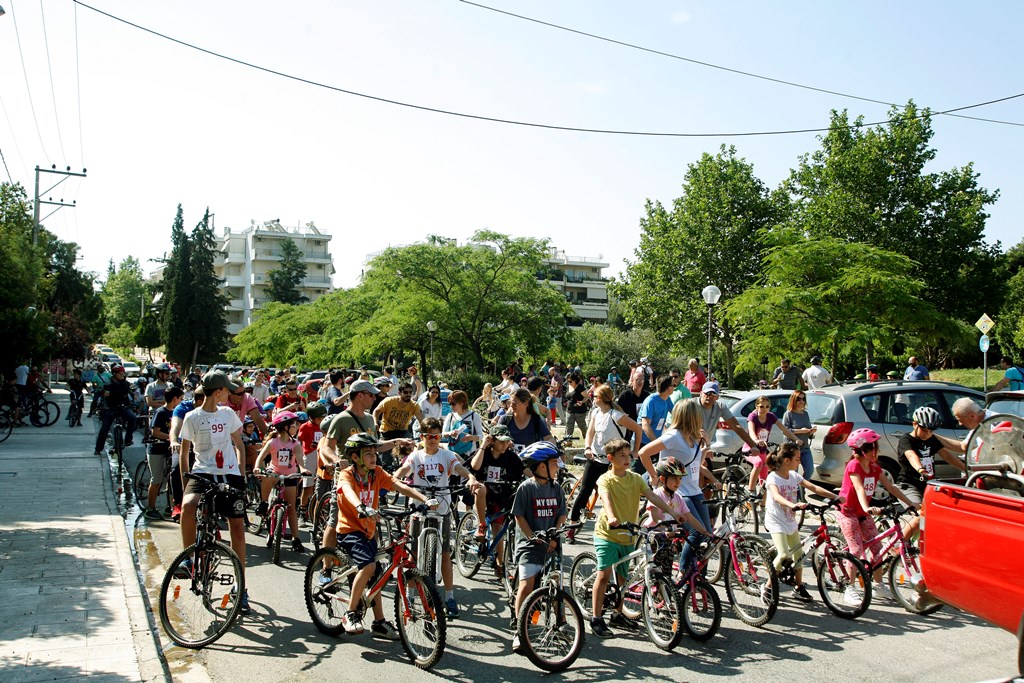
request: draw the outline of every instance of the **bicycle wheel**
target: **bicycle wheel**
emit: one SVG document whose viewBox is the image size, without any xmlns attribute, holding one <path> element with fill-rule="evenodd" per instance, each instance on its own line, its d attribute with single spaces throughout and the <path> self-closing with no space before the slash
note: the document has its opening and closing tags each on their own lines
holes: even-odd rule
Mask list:
<svg viewBox="0 0 1024 683">
<path fill-rule="evenodd" d="M 4 413 L 0 413 L 0 443 L 6 440 L 11 434 L 13 430 L 13 421 L 5 411 Z"/>
<path fill-rule="evenodd" d="M 119 424 L 115 424 L 113 428 L 112 437 L 114 452 L 122 452 L 124 448 L 124 434 L 123 427 Z"/>
<path fill-rule="evenodd" d="M 651 583 L 643 587 L 643 598 L 641 602 L 642 620 L 652 642 L 660 649 L 670 651 L 676 647 L 682 638 L 683 632 L 681 625 L 684 608 L 681 593 L 675 590 L 669 581 L 661 577 L 652 578 Z"/>
<path fill-rule="evenodd" d="M 429 533 L 425 536 L 423 547 L 419 549 L 420 555 L 417 559 L 417 566 L 426 578 L 433 583 L 435 587 L 438 585 L 438 562 L 437 558 L 438 554 L 438 546 L 439 540 L 437 535 L 433 533 Z"/>
<path fill-rule="evenodd" d="M 551 586 L 543 586 L 532 592 L 525 600 L 517 618 L 517 629 L 523 652 L 532 663 L 545 671 L 556 672 L 565 670 L 577 660 L 585 642 L 584 618 L 579 606 L 569 593 L 562 589 Z"/>
<path fill-rule="evenodd" d="M 720 599 L 714 587 L 706 581 L 698 578 L 692 585 L 687 584 L 681 593 L 682 611 L 682 629 L 693 639 L 699 641 L 707 641 L 715 635 L 720 626 L 722 617 L 722 609 Z"/>
<path fill-rule="evenodd" d="M 723 578 L 724 572 L 728 564 L 728 550 L 726 545 L 722 544 L 717 549 L 708 559 L 706 567 L 706 580 L 710 583 L 714 584 L 719 582 Z"/>
<path fill-rule="evenodd" d="M 622 591 L 622 615 L 633 622 L 639 622 L 642 616 L 642 607 L 645 589 L 644 570 L 639 565 L 641 560 L 634 560 L 629 567 L 629 571 L 625 580 L 622 584 L 624 587 Z"/>
<path fill-rule="evenodd" d="M 474 511 L 468 511 L 461 519 L 456 530 L 454 542 L 454 560 L 460 574 L 466 578 L 472 578 L 479 570 L 482 563 L 481 550 L 482 543 L 475 536 L 478 523 L 478 517 Z"/>
<path fill-rule="evenodd" d="M 48 421 L 47 408 L 44 402 L 41 401 L 33 405 L 29 406 L 28 411 L 30 423 L 37 428 L 45 427 Z"/>
<path fill-rule="evenodd" d="M 280 565 L 280 550 L 283 532 L 285 513 L 285 505 L 279 504 L 274 506 L 273 512 L 272 523 L 269 540 L 271 540 L 272 556 L 272 563 Z"/>
<path fill-rule="evenodd" d="M 759 532 L 759 506 L 758 501 L 751 500 L 747 500 L 735 507 L 734 514 L 734 520 L 736 531 L 746 536 L 751 535 L 756 536 Z"/>
<path fill-rule="evenodd" d="M 502 581 L 507 596 L 514 596 L 518 586 L 517 574 L 518 568 L 516 564 L 515 553 L 515 539 L 512 525 L 510 525 L 504 535 L 502 573 Z"/>
<path fill-rule="evenodd" d="M 79 413 L 77 403 L 72 399 L 68 410 L 66 418 L 69 424 L 67 425 L 70 427 L 74 427 L 78 421 Z"/>
<path fill-rule="evenodd" d="M 571 510 L 574 503 L 576 494 L 578 491 L 577 484 L 578 480 L 575 475 L 567 471 L 563 471 L 563 477 L 561 486 L 565 499 L 566 509 Z"/>
<path fill-rule="evenodd" d="M 59 421 L 61 412 L 60 406 L 56 402 L 47 400 L 40 403 L 45 408 L 46 415 L 46 419 L 43 426 L 47 427 L 55 424 Z"/>
<path fill-rule="evenodd" d="M 161 585 L 159 607 L 161 625 L 172 640 L 183 647 L 194 649 L 201 648 L 215 641 L 225 633 L 237 617 L 241 605 L 240 598 L 245 589 L 241 563 L 236 554 L 225 543 L 213 542 L 201 549 L 193 545 L 183 551 L 172 561 Z M 186 564 L 186 560 L 192 560 L 191 570 Z"/>
<path fill-rule="evenodd" d="M 725 581 L 726 591 L 735 613 L 744 622 L 753 626 L 763 626 L 773 617 L 777 609 L 779 600 L 779 580 L 773 566 L 766 559 L 757 545 L 750 543 L 747 538 L 742 538 L 736 545 L 736 551 L 731 566 L 726 570 Z"/>
<path fill-rule="evenodd" d="M 593 588 L 597 571 L 597 559 L 595 553 L 584 551 L 576 556 L 571 566 L 569 579 L 570 593 L 585 615 L 589 618 L 592 613 Z"/>
<path fill-rule="evenodd" d="M 137 466 L 133 480 L 133 490 L 136 497 L 136 501 L 141 508 L 145 509 L 148 505 L 148 493 L 151 474 L 148 461 L 144 458 Z"/>
<path fill-rule="evenodd" d="M 919 615 L 929 615 L 943 608 L 944 603 L 934 602 L 923 608 L 918 608 L 916 602 L 919 595 L 915 587 L 914 577 L 916 576 L 918 581 L 922 580 L 917 556 L 909 553 L 906 557 L 906 565 L 902 558 L 894 558 L 887 571 L 889 585 L 892 593 L 897 602 L 907 611 Z"/>
<path fill-rule="evenodd" d="M 840 618 L 853 619 L 863 615 L 869 607 L 871 599 L 871 576 L 862 561 L 846 551 L 825 550 L 821 563 L 816 571 L 817 584 L 823 600 L 830 611 Z M 847 574 L 852 574 L 852 580 Z"/>
<path fill-rule="evenodd" d="M 395 620 L 403 647 L 413 664 L 422 669 L 429 669 L 439 661 L 444 652 L 446 637 L 446 619 L 441 599 L 432 583 L 416 570 L 406 570 L 404 591 L 395 589 Z"/>
<path fill-rule="evenodd" d="M 335 637 L 344 631 L 343 618 L 348 609 L 350 590 L 349 577 L 345 573 L 352 568 L 347 555 L 334 548 L 322 548 L 312 556 L 306 567 L 304 581 L 304 591 L 307 610 L 316 628 L 324 633 Z"/>
<path fill-rule="evenodd" d="M 316 550 L 320 549 L 322 545 L 324 533 L 326 531 L 331 511 L 330 507 L 332 503 L 332 496 L 329 494 L 319 498 L 312 518 L 311 539 Z"/>
</svg>

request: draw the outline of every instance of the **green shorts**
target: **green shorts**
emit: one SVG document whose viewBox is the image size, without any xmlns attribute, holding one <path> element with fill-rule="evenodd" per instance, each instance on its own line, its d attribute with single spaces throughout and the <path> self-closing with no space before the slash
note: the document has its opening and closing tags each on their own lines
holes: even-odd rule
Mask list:
<svg viewBox="0 0 1024 683">
<path fill-rule="evenodd" d="M 598 570 L 607 569 L 630 554 L 635 548 L 631 545 L 621 544 L 603 539 L 594 537 L 595 552 L 597 559 L 597 566 Z M 627 573 L 628 566 L 625 562 L 616 569 L 616 573 L 623 576 Z"/>
</svg>

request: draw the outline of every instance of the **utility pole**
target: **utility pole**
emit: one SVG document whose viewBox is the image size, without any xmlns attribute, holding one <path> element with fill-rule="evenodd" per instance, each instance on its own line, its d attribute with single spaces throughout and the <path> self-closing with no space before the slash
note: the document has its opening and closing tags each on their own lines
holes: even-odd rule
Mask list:
<svg viewBox="0 0 1024 683">
<path fill-rule="evenodd" d="M 56 166 L 52 164 L 51 169 L 42 169 L 37 165 L 35 169 L 35 189 L 33 235 L 33 246 L 37 245 L 40 222 L 40 205 L 45 204 L 59 207 L 42 219 L 43 221 L 62 207 L 75 207 L 77 202 L 65 203 L 62 199 L 56 202 L 52 201 L 52 196 L 46 200 L 40 200 L 40 173 L 49 173 L 64 176 L 42 194 L 46 194 L 67 180 L 70 176 L 86 177 L 86 168 L 80 173 L 72 172 L 70 166 L 66 167 L 66 171 L 56 170 Z"/>
</svg>

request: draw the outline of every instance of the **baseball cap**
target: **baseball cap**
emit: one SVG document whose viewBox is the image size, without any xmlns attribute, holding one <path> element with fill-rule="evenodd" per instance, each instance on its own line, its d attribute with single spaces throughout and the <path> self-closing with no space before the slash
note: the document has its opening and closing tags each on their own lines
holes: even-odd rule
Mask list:
<svg viewBox="0 0 1024 683">
<path fill-rule="evenodd" d="M 220 388 L 226 388 L 233 392 L 241 388 L 241 385 L 232 381 L 226 373 L 220 370 L 211 370 L 202 376 L 202 384 L 204 391 L 208 394 Z"/>
<path fill-rule="evenodd" d="M 716 394 L 720 394 L 720 386 L 718 382 L 714 381 L 709 381 L 704 383 L 700 392 L 708 394 L 712 393 Z"/>
<path fill-rule="evenodd" d="M 502 441 L 512 441 L 510 431 L 506 425 L 500 424 L 491 426 L 489 433 L 492 438 Z"/>
<path fill-rule="evenodd" d="M 384 376 L 380 376 L 374 380 L 373 384 L 376 386 L 389 385 L 389 386 L 393 383 L 389 378 Z"/>
<path fill-rule="evenodd" d="M 823 357 L 816 355 L 812 357 L 811 356 L 810 362 L 815 365 L 819 364 L 822 362 L 822 358 Z"/>
<path fill-rule="evenodd" d="M 499 400 L 501 402 L 507 401 L 511 399 L 510 395 L 506 393 L 500 395 Z"/>
<path fill-rule="evenodd" d="M 349 387 L 350 394 L 361 392 L 367 392 L 376 395 L 380 394 L 380 390 L 367 380 L 357 380 L 351 384 L 350 389 Z"/>
</svg>

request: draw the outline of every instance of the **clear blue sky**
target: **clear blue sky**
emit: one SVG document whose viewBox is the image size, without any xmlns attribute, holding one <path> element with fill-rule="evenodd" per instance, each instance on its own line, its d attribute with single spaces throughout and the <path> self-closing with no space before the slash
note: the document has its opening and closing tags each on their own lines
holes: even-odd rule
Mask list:
<svg viewBox="0 0 1024 683">
<path fill-rule="evenodd" d="M 740 138 L 645 138 L 523 128 L 411 110 L 330 91 L 237 66 L 158 38 L 62 0 L 2 0 L 7 15 L 0 17 L 0 144 L 12 177 L 32 190 L 34 165 L 88 167 L 89 177 L 50 194 L 79 202 L 45 221 L 49 230 L 82 246 L 84 269 L 102 272 L 109 258 L 155 258 L 169 249 L 169 228 L 179 201 L 191 228 L 209 205 L 219 228 L 278 218 L 287 226 L 310 221 L 332 236 L 338 286 L 353 285 L 365 254 L 434 233 L 464 239 L 480 228 L 548 238 L 571 254 L 605 256 L 615 274 L 634 253 L 645 199 L 669 202 L 678 195 L 687 164 L 724 143 L 734 144 L 770 187 L 785 178 L 800 154 L 817 148 L 815 134 Z M 825 127 L 832 108 L 846 108 L 870 121 L 885 119 L 886 106 L 761 81 L 625 48 L 516 19 L 453 0 L 312 0 L 300 3 L 179 0 L 175 2 L 91 1 L 104 11 L 197 45 L 283 72 L 380 97 L 487 116 L 578 127 L 673 132 L 732 132 Z M 1018 33 L 1024 22 L 1024 4 L 1005 2 L 733 3 L 494 0 L 483 4 L 691 58 L 874 99 L 946 109 L 1020 93 Z M 934 121 L 935 171 L 974 162 L 982 185 L 1002 191 L 988 224 L 987 237 L 1011 245 L 1021 240 L 1022 180 L 1019 170 L 1024 128 L 937 116 Z M 966 113 L 1024 123 L 1023 98 Z"/>
</svg>

